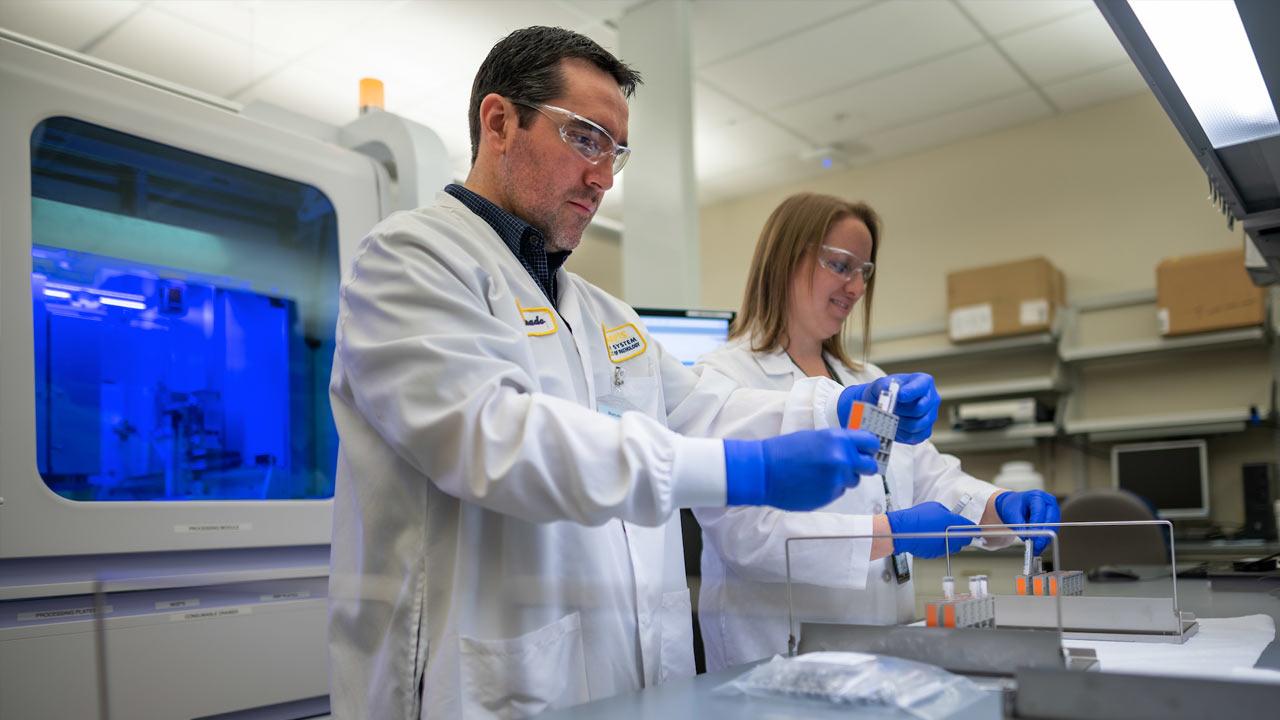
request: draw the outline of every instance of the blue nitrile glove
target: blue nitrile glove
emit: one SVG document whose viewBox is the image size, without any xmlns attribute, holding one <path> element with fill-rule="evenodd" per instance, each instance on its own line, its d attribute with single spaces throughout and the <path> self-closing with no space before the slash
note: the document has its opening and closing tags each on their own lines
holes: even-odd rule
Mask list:
<svg viewBox="0 0 1280 720">
<path fill-rule="evenodd" d="M 1007 491 L 997 495 L 995 502 L 995 508 L 1002 522 L 1016 530 L 1020 523 L 1057 523 L 1060 519 L 1060 509 L 1054 496 L 1042 490 L 1022 491 L 1024 492 Z M 1031 536 L 1024 538 L 1032 540 L 1034 553 L 1038 555 L 1048 546 L 1050 540 L 1049 536 Z M 1049 527 L 1026 528 L 1024 529 L 1045 530 L 1054 530 Z"/>
<path fill-rule="evenodd" d="M 924 373 L 912 373 L 886 376 L 868 384 L 848 386 L 842 391 L 837 403 L 838 418 L 842 427 L 847 424 L 852 402 L 859 401 L 876 404 L 882 391 L 887 390 L 891 379 L 898 380 L 899 387 L 894 414 L 900 418 L 895 440 L 910 445 L 919 444 L 929 438 L 936 420 L 941 400 L 936 390 L 932 376 Z"/>
<path fill-rule="evenodd" d="M 840 429 L 802 431 L 763 440 L 724 440 L 728 505 L 769 505 L 786 510 L 812 510 L 826 505 L 838 498 L 846 489 L 857 486 L 861 475 L 874 475 L 877 471 L 874 456 L 879 444 L 877 438 L 869 432 Z"/>
<path fill-rule="evenodd" d="M 887 513 L 889 525 L 893 533 L 944 532 L 948 527 L 963 526 L 974 526 L 973 522 L 962 516 L 952 512 L 939 502 L 926 502 L 906 509 Z M 957 552 L 973 540 L 974 535 L 961 531 L 955 532 L 949 538 L 894 538 L 894 553 L 909 553 L 918 558 L 936 558 L 946 554 L 948 544 L 952 553 Z"/>
</svg>

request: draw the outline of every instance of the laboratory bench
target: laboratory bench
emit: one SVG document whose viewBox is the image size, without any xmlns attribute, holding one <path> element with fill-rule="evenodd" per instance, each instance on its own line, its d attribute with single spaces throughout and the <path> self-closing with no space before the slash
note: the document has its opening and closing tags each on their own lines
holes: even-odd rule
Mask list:
<svg viewBox="0 0 1280 720">
<path fill-rule="evenodd" d="M 788 699 L 762 699 L 713 691 L 747 671 L 753 663 L 713 673 L 672 681 L 656 687 L 541 715 L 548 720 L 701 720 L 724 717 L 784 720 L 807 718 L 866 717 L 867 709 Z M 1232 580 L 1178 580 L 1177 587 L 1180 610 L 1195 612 L 1197 618 L 1228 618 L 1266 614 L 1280 628 L 1280 577 Z M 1280 686 L 1207 681 L 1206 692 L 1230 695 L 1235 708 L 1258 707 L 1261 702 L 1280 702 Z M 1088 594 L 1108 596 L 1168 596 L 1172 586 L 1169 577 L 1133 581 L 1089 584 Z M 1124 676 L 1130 699 L 1165 693 L 1174 681 L 1185 686 L 1189 682 L 1181 676 Z M 957 718 L 1009 718 L 1004 700 L 994 691 L 989 697 L 950 717 Z M 1273 638 L 1253 667 L 1280 671 L 1280 644 Z M 907 717 L 886 714 L 882 717 Z"/>
</svg>

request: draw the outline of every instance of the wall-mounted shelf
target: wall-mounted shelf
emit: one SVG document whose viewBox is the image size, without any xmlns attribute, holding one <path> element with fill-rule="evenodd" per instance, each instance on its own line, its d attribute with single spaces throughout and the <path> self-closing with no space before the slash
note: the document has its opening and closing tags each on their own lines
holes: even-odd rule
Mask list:
<svg viewBox="0 0 1280 720">
<path fill-rule="evenodd" d="M 1175 414 L 1141 415 L 1094 419 L 1066 420 L 1065 433 L 1072 435 L 1087 435 L 1090 441 L 1101 442 L 1111 442 L 1132 439 L 1155 438 L 1182 435 L 1208 435 L 1243 431 L 1247 424 L 1253 417 L 1252 408 L 1226 408 Z"/>
<path fill-rule="evenodd" d="M 1269 392 L 1229 392 L 1216 403 L 1242 403 L 1233 407 L 1218 407 L 1202 392 L 1187 392 L 1183 408 L 1170 407 L 1158 382 L 1152 380 L 1142 363 L 1117 365 L 1101 362 L 1110 359 L 1152 360 L 1151 370 L 1175 378 L 1183 361 L 1171 364 L 1163 359 L 1197 351 L 1233 351 L 1235 363 L 1255 348 L 1265 355 L 1270 377 L 1276 378 L 1280 352 L 1267 352 L 1279 332 L 1269 324 L 1168 338 L 1159 336 L 1155 315 L 1156 292 L 1152 289 L 1088 299 L 1061 311 L 1053 331 L 961 344 L 950 343 L 943 323 L 889 331 L 877 339 L 885 351 L 873 354 L 872 360 L 888 370 L 935 372 L 939 377 L 939 392 L 944 402 L 1055 395 L 1059 423 L 1042 423 L 996 431 L 940 431 L 931 438 L 941 451 L 958 452 L 1023 449 L 1036 446 L 1041 439 L 1073 435 L 1094 443 L 1193 435 L 1217 435 L 1244 431 L 1259 414 L 1271 414 Z M 1086 378 L 1122 388 L 1131 376 L 1140 392 L 1161 394 L 1149 403 L 1135 401 L 1133 409 L 1150 413 L 1139 416 L 1107 395 L 1089 396 L 1083 383 Z M 1233 382 L 1257 383 L 1257 362 L 1250 360 Z M 1188 357 L 1189 367 L 1201 367 L 1212 359 Z M 1071 407 L 1094 412 L 1072 418 Z M 1153 413 L 1152 407 L 1166 408 L 1169 412 Z"/>
<path fill-rule="evenodd" d="M 1064 389 L 1059 379 L 1052 375 L 1041 376 L 1000 381 L 939 386 L 938 392 L 944 402 L 982 398 L 995 398 L 1019 395 L 1030 395 L 1042 393 L 1060 392 Z"/>
<path fill-rule="evenodd" d="M 1201 349 L 1222 349 L 1240 347 L 1259 346 L 1265 343 L 1268 338 L 1263 326 L 1251 327 L 1170 338 L 1150 338 L 1091 347 L 1060 348 L 1061 361 L 1070 363 L 1109 358 L 1132 357 L 1151 354 Z"/>
<path fill-rule="evenodd" d="M 935 446 L 945 452 L 1013 449 L 1033 447 L 1037 439 L 1055 436 L 1058 431 L 1054 423 L 1037 423 L 1032 425 L 1014 426 L 1000 430 L 978 431 L 961 431 L 951 430 L 935 433 L 931 439 Z"/>
<path fill-rule="evenodd" d="M 1053 333 L 1043 332 L 1028 335 L 959 344 L 948 343 L 915 350 L 877 354 L 873 353 L 871 360 L 878 365 L 887 365 L 908 363 L 926 360 L 980 355 L 1038 348 L 1050 348 L 1056 344 L 1057 338 Z"/>
</svg>

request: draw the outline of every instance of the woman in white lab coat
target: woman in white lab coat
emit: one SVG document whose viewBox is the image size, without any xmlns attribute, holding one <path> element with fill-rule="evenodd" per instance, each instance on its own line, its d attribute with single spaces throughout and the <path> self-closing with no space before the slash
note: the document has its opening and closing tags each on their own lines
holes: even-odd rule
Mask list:
<svg viewBox="0 0 1280 720">
<path fill-rule="evenodd" d="M 1053 498 L 1009 493 L 996 508 L 1001 489 L 963 473 L 957 460 L 924 441 L 917 444 L 894 443 L 887 478 L 869 477 L 822 511 L 802 514 L 757 507 L 702 509 L 695 511 L 704 531 L 699 615 L 709 671 L 785 652 L 789 635 L 784 543 L 787 537 L 938 530 L 956 522 L 994 523 L 1006 518 L 1057 520 Z M 786 390 L 807 377 L 829 377 L 842 385 L 870 384 L 886 374 L 873 364 L 856 362 L 846 353 L 844 332 L 848 316 L 861 300 L 863 338 L 868 336 L 875 279 L 873 272 L 881 238 L 881 219 L 868 205 L 806 192 L 786 199 L 769 217 L 755 249 L 743 303 L 727 345 L 699 359 L 702 370 L 717 370 L 747 388 Z M 797 619 L 868 624 L 909 623 L 915 615 L 912 582 L 893 569 L 894 550 L 932 557 L 943 553 L 942 540 L 911 542 L 876 539 L 792 543 L 792 595 Z"/>
</svg>

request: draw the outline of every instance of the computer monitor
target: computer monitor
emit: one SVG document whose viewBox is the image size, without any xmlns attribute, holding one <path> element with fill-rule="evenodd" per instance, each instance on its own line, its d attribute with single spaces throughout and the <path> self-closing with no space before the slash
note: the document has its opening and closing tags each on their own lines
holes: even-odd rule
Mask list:
<svg viewBox="0 0 1280 720">
<path fill-rule="evenodd" d="M 1114 445 L 1111 450 L 1113 486 L 1133 493 L 1153 504 L 1160 518 L 1201 518 L 1209 516 L 1208 470 L 1205 440 L 1180 441 Z"/>
<path fill-rule="evenodd" d="M 667 352 L 677 357 L 687 366 L 692 366 L 700 356 L 721 346 L 727 341 L 729 327 L 736 314 L 731 311 L 723 311 L 635 308 L 651 337 L 657 340 Z"/>
</svg>

